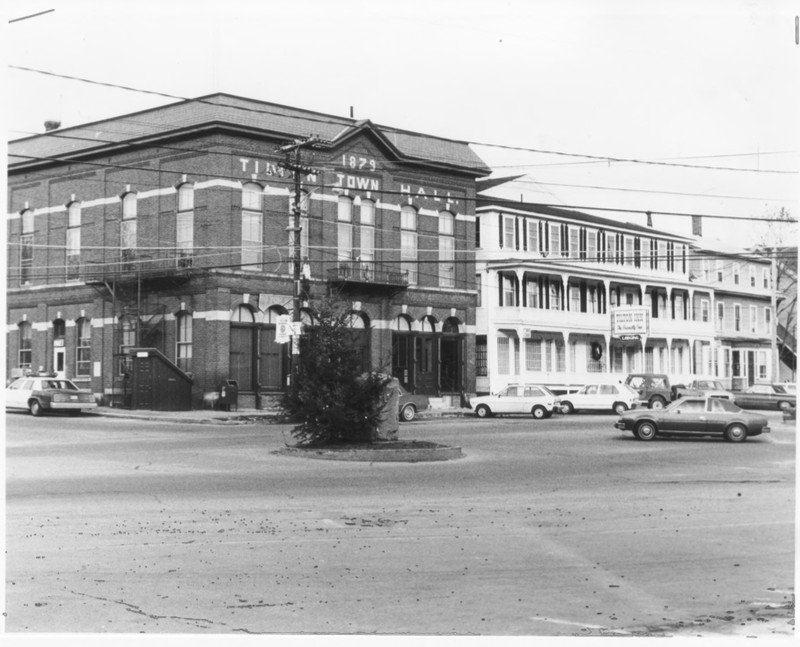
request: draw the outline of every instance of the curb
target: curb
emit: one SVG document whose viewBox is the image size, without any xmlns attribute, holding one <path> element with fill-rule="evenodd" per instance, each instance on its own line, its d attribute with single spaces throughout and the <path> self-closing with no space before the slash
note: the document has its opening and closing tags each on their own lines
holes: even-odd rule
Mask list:
<svg viewBox="0 0 800 647">
<path fill-rule="evenodd" d="M 328 460 L 358 462 L 423 462 L 444 461 L 462 458 L 464 455 L 460 447 L 438 446 L 407 448 L 355 448 L 343 449 L 286 447 L 272 452 L 272 454 L 320 460 Z"/>
</svg>

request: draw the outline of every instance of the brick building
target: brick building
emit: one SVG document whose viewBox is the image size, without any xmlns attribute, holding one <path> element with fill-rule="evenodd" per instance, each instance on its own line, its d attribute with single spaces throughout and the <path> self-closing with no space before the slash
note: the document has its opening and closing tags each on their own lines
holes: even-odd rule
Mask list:
<svg viewBox="0 0 800 647">
<path fill-rule="evenodd" d="M 47 133 L 9 143 L 8 214 L 7 373 L 54 371 L 93 391 L 107 403 L 124 406 L 130 402 L 130 371 L 138 349 L 149 348 L 192 380 L 193 406 L 227 379 L 238 381 L 241 406 L 253 406 L 286 387 L 289 345 L 275 342 L 277 324 L 292 310 L 294 296 L 292 210 L 295 187 L 293 174 L 278 165 L 285 157 L 278 149 L 295 138 L 318 137 L 322 143 L 301 152 L 310 169 L 302 176 L 300 247 L 307 294 L 303 294 L 302 320 L 313 326 L 315 302 L 330 293 L 350 303 L 354 332 L 361 340 L 365 367 L 390 370 L 412 391 L 457 399 L 474 390 L 475 317 L 474 216 L 475 180 L 490 171 L 465 143 L 228 95 L 218 94 Z"/>
</svg>

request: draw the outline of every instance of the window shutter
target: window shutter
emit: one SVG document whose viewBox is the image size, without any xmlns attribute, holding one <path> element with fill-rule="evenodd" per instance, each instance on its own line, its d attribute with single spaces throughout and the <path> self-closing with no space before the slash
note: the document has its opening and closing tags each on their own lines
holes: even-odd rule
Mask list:
<svg viewBox="0 0 800 647">
<path fill-rule="evenodd" d="M 504 231 L 503 214 L 498 214 L 498 223 L 499 241 L 499 245 L 501 249 L 504 245 Z"/>
</svg>

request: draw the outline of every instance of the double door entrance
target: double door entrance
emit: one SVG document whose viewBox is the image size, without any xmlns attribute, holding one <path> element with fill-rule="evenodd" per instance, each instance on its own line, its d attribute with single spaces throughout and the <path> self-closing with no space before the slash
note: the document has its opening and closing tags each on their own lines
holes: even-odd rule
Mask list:
<svg viewBox="0 0 800 647">
<path fill-rule="evenodd" d="M 398 379 L 406 390 L 425 395 L 457 394 L 463 391 L 464 359 L 464 335 L 452 335 L 432 333 L 405 333 L 393 332 L 392 375 Z"/>
</svg>

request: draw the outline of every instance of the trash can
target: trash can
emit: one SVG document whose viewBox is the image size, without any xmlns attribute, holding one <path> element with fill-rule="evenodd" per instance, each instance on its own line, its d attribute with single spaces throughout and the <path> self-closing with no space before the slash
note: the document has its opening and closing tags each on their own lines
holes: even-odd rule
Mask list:
<svg viewBox="0 0 800 647">
<path fill-rule="evenodd" d="M 220 388 L 219 399 L 219 409 L 228 411 L 238 410 L 238 381 L 229 379 L 224 381 Z"/>
</svg>

